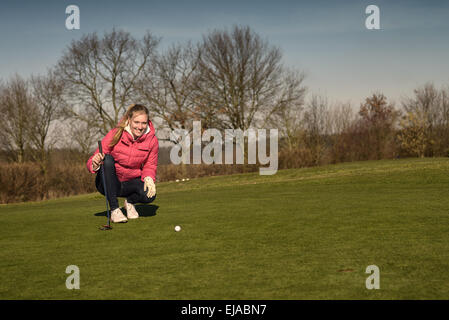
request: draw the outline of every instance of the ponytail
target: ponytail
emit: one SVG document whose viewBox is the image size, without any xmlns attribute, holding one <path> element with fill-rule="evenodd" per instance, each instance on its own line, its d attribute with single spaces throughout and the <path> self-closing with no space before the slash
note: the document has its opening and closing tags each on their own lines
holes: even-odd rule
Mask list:
<svg viewBox="0 0 449 320">
<path fill-rule="evenodd" d="M 122 135 L 125 128 L 128 124 L 128 119 L 132 118 L 135 112 L 136 113 L 143 113 L 149 116 L 149 114 L 148 110 L 145 106 L 138 104 L 134 104 L 129 106 L 126 112 L 119 122 L 116 126 L 117 130 L 110 144 L 109 145 L 111 148 L 115 146 L 120 140 Z"/>
</svg>

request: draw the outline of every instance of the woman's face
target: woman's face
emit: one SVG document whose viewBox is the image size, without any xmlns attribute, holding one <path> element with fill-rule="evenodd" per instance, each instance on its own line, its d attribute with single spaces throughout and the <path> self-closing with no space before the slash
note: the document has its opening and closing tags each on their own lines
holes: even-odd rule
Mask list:
<svg viewBox="0 0 449 320">
<path fill-rule="evenodd" d="M 130 119 L 129 120 L 130 129 L 134 136 L 134 138 L 137 138 L 141 136 L 145 131 L 148 125 L 148 118 L 146 114 L 139 113 L 141 114 L 134 114 L 132 118 Z"/>
</svg>

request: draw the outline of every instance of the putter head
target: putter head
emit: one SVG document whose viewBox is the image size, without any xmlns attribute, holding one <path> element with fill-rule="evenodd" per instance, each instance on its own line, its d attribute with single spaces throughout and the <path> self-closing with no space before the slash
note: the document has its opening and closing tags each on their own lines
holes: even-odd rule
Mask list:
<svg viewBox="0 0 449 320">
<path fill-rule="evenodd" d="M 111 230 L 113 228 L 109 225 L 104 225 L 99 228 L 99 229 L 103 231 Z"/>
</svg>

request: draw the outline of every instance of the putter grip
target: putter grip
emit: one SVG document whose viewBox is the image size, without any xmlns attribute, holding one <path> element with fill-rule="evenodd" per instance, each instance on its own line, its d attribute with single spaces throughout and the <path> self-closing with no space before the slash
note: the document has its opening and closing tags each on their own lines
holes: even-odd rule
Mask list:
<svg viewBox="0 0 449 320">
<path fill-rule="evenodd" d="M 98 142 L 99 152 L 102 154 L 103 153 L 102 148 L 101 140 L 99 141 Z"/>
</svg>

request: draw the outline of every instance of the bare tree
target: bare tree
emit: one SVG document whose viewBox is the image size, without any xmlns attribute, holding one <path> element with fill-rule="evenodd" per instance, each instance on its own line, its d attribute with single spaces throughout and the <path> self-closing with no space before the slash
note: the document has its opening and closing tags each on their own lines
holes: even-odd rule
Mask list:
<svg viewBox="0 0 449 320">
<path fill-rule="evenodd" d="M 306 132 L 305 141 L 311 151 L 314 164 L 316 165 L 320 164 L 326 149 L 326 136 L 330 133 L 329 112 L 329 104 L 326 97 L 318 95 L 313 95 L 307 104 L 304 116 L 304 127 Z"/>
<path fill-rule="evenodd" d="M 268 113 L 279 104 L 277 92 L 282 88 L 282 76 L 281 53 L 278 48 L 270 46 L 248 27 L 234 26 L 231 32 L 217 30 L 212 32 L 204 37 L 199 49 L 201 50 L 199 65 L 201 76 L 196 83 L 202 101 L 202 105 L 208 107 L 207 112 L 217 119 L 221 128 L 237 128 L 245 130 L 253 125 L 256 117 L 260 113 L 264 114 Z"/>
<path fill-rule="evenodd" d="M 196 114 L 194 82 L 196 81 L 198 65 L 198 52 L 190 42 L 184 45 L 179 44 L 171 47 L 165 52 L 156 56 L 150 63 L 146 65 L 145 69 L 136 85 L 142 101 L 146 102 L 150 106 L 150 110 L 153 116 L 158 117 L 163 120 L 163 125 L 171 130 L 178 129 L 192 129 L 191 120 L 201 120 L 201 116 Z"/>
<path fill-rule="evenodd" d="M 69 105 L 65 110 L 67 117 L 73 117 L 87 123 L 95 123 L 103 135 L 116 125 L 129 104 L 134 103 L 137 96 L 135 84 L 145 67 L 150 61 L 160 40 L 148 32 L 139 40 L 135 39 L 127 32 L 115 29 L 111 32 L 107 33 L 100 39 L 96 33 L 85 35 L 79 40 L 74 41 L 67 49 L 58 64 L 59 74 L 65 82 L 67 87 L 66 96 Z"/>
<path fill-rule="evenodd" d="M 330 148 L 331 156 L 331 162 L 335 163 L 339 162 L 350 161 L 357 159 L 354 156 L 356 143 L 358 137 L 357 118 L 351 105 L 348 101 L 347 103 L 338 103 L 329 111 L 330 124 L 331 150 Z"/>
<path fill-rule="evenodd" d="M 70 121 L 67 125 L 68 129 L 69 128 L 67 132 L 68 136 L 66 139 L 68 142 L 68 147 L 72 150 L 77 148 L 80 152 L 81 160 L 85 159 L 92 152 L 91 148 L 100 137 L 100 133 L 96 127 L 88 122 L 77 120 L 76 119 Z"/>
<path fill-rule="evenodd" d="M 330 115 L 329 115 L 331 123 L 330 124 L 331 128 L 330 130 L 332 135 L 337 135 L 341 133 L 350 128 L 355 119 L 354 112 L 350 103 L 337 103 L 330 111 Z"/>
<path fill-rule="evenodd" d="M 302 139 L 302 136 L 304 132 L 303 123 L 303 116 L 306 88 L 303 84 L 305 78 L 304 74 L 297 71 L 289 70 L 283 74 L 283 84 L 280 90 L 278 91 L 279 95 L 278 99 L 279 103 L 265 116 L 263 127 L 269 126 L 278 129 L 281 137 L 285 142 L 288 149 L 291 150 L 299 145 Z"/>
<path fill-rule="evenodd" d="M 449 149 L 449 88 L 439 90 L 431 83 L 426 83 L 426 84 L 414 90 L 414 98 L 406 98 L 403 103 L 403 107 L 408 114 L 412 113 L 414 118 L 418 118 L 425 117 L 427 126 L 425 130 L 427 145 L 425 153 L 430 156 L 435 155 L 446 155 Z"/>
<path fill-rule="evenodd" d="M 49 132 L 51 126 L 56 119 L 61 115 L 60 111 L 64 108 L 63 91 L 63 82 L 58 78 L 53 70 L 49 70 L 45 76 L 32 76 L 30 81 L 32 90 L 32 103 L 29 110 L 28 117 L 28 124 L 26 132 L 30 147 L 30 157 L 39 163 L 44 173 L 46 172 L 48 158 L 51 150 L 56 142 L 57 136 L 50 137 Z"/>
<path fill-rule="evenodd" d="M 407 98 L 403 103 L 403 107 L 407 113 L 411 112 L 416 113 L 420 112 L 427 117 L 427 121 L 432 128 L 438 120 L 439 116 L 440 102 L 440 94 L 432 83 L 426 83 L 425 85 L 414 90 L 414 98 Z"/>
<path fill-rule="evenodd" d="M 26 130 L 29 125 L 29 113 L 32 102 L 29 86 L 26 80 L 16 74 L 10 80 L 6 82 L 1 90 L 0 99 L 0 111 L 2 115 L 0 119 L 0 125 L 2 129 L 0 131 L 0 138 L 3 150 L 7 152 L 11 160 L 21 163 L 25 160 L 25 151 L 28 145 Z"/>
</svg>

